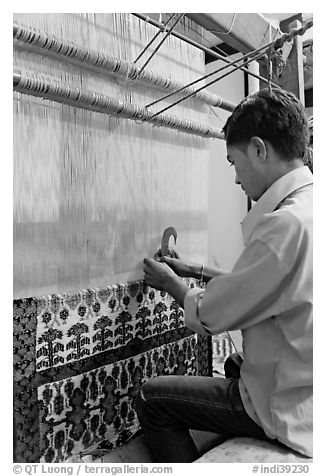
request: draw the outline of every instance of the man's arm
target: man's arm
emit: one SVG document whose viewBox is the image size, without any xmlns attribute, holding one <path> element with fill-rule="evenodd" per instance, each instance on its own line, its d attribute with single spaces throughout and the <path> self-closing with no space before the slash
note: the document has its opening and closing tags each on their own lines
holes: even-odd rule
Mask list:
<svg viewBox="0 0 326 476">
<path fill-rule="evenodd" d="M 176 258 L 166 257 L 161 257 L 159 262 L 163 262 L 169 265 L 172 270 L 180 277 L 190 277 L 198 279 L 202 279 L 206 283 L 210 281 L 214 277 L 219 276 L 224 274 L 228 274 L 228 272 L 220 268 L 215 268 L 209 267 L 205 265 L 192 262 L 180 257 Z"/>
<path fill-rule="evenodd" d="M 145 283 L 157 289 L 158 289 L 167 291 L 177 302 L 182 307 L 184 307 L 184 299 L 189 290 L 189 288 L 179 276 L 188 277 L 193 277 L 199 279 L 203 276 L 203 280 L 207 282 L 213 277 L 220 276 L 228 273 L 222 270 L 205 267 L 202 270 L 202 265 L 193 263 L 191 264 L 179 259 L 163 257 L 160 262 L 153 259 L 145 258 L 144 262 Z M 175 273 L 174 270 L 177 270 L 180 274 Z"/>
<path fill-rule="evenodd" d="M 286 262 L 279 260 L 272 249 L 265 243 L 257 240 L 245 249 L 231 273 L 218 276 L 210 280 L 206 289 L 196 288 L 190 289 L 184 298 L 185 324 L 200 334 L 216 334 L 228 330 L 244 329 L 284 311 L 281 297 L 285 282 L 289 275 L 289 268 Z"/>
</svg>

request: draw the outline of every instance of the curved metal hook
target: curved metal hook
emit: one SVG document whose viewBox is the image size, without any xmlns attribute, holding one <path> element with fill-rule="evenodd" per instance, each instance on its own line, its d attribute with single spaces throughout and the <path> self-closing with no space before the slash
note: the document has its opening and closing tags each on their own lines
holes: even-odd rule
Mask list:
<svg viewBox="0 0 326 476">
<path fill-rule="evenodd" d="M 175 244 L 176 244 L 177 238 L 177 232 L 175 228 L 173 227 L 169 227 L 164 230 L 161 241 L 161 252 L 162 256 L 166 256 L 171 255 L 169 248 L 169 240 L 172 235 L 173 235 Z"/>
</svg>

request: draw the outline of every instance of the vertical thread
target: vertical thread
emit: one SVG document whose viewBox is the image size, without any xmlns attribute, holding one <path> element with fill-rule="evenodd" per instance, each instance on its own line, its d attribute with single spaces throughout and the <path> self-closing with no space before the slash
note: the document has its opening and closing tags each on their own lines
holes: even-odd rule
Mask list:
<svg viewBox="0 0 326 476">
<path fill-rule="evenodd" d="M 107 116 L 14 92 L 14 254 L 15 296 L 38 295 L 94 287 L 142 278 L 142 261 L 145 256 L 152 256 L 159 247 L 161 234 L 166 226 L 175 226 L 178 231 L 178 250 L 202 262 L 206 257 L 205 240 L 206 229 L 208 157 L 207 140 L 163 128 L 139 125 L 132 121 Z M 128 61 L 132 60 L 157 31 L 152 25 L 142 22 L 131 14 L 15 14 L 15 20 L 93 50 L 99 50 L 110 56 Z M 103 94 L 136 104 L 146 104 L 160 96 L 161 92 L 106 77 L 31 51 L 23 51 L 17 48 L 14 52 L 15 67 L 20 70 L 33 70 L 41 75 L 57 78 L 74 86 L 97 91 Z M 204 64 L 202 52 L 174 37 L 170 37 L 150 62 L 154 74 L 167 76 L 167 70 L 171 78 L 186 83 L 204 73 Z M 207 105 L 190 100 L 177 107 L 173 113 L 190 121 L 207 123 Z"/>
</svg>

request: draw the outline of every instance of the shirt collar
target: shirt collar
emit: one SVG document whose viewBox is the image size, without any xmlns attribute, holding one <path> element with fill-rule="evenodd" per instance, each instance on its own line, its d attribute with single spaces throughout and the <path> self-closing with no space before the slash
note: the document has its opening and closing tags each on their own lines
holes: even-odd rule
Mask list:
<svg viewBox="0 0 326 476">
<path fill-rule="evenodd" d="M 276 208 L 285 198 L 296 190 L 312 183 L 313 183 L 313 175 L 307 166 L 303 166 L 293 170 L 284 175 L 272 184 L 262 196 L 258 200 L 244 219 L 242 223 L 242 230 L 244 243 L 246 246 L 261 217 L 265 214 L 274 211 Z"/>
</svg>

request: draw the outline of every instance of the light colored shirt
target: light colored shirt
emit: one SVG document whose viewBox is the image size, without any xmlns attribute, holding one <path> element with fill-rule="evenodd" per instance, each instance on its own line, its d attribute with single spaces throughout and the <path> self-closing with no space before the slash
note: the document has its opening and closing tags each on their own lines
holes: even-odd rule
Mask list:
<svg viewBox="0 0 326 476">
<path fill-rule="evenodd" d="M 263 428 L 268 437 L 276 439 L 295 450 L 308 456 L 312 456 L 312 388 L 313 378 L 312 357 L 312 297 L 313 292 L 312 263 L 312 173 L 304 166 L 287 173 L 275 182 L 271 186 L 256 203 L 244 219 L 242 226 L 245 248 L 231 272 L 213 278 L 208 282 L 206 290 L 194 287 L 186 295 L 184 303 L 186 325 L 201 334 L 206 335 L 242 329 L 244 361 L 241 367 L 239 389 L 244 406 L 249 416 Z"/>
</svg>

